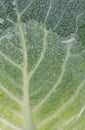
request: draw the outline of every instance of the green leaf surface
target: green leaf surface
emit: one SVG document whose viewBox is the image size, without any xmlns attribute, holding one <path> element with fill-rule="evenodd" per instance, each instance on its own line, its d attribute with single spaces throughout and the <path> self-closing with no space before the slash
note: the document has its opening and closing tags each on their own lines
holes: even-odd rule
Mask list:
<svg viewBox="0 0 85 130">
<path fill-rule="evenodd" d="M 84 13 L 85 5 L 85 1 L 83 0 L 46 0 L 31 0 L 33 1 L 25 0 L 13 0 L 0 0 L 0 130 L 85 130 L 85 29 L 85 17 Z"/>
</svg>

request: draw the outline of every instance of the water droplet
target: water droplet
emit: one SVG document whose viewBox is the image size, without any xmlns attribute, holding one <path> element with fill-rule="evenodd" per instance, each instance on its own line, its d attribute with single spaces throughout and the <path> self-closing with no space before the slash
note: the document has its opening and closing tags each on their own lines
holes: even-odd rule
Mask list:
<svg viewBox="0 0 85 130">
<path fill-rule="evenodd" d="M 68 43 L 68 44 L 73 42 L 75 39 L 74 37 L 67 40 L 61 42 L 63 43 Z"/>
</svg>

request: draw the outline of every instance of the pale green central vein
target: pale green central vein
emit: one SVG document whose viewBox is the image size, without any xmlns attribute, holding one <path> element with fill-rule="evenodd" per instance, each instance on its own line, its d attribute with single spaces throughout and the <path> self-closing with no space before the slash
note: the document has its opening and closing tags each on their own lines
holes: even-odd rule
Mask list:
<svg viewBox="0 0 85 130">
<path fill-rule="evenodd" d="M 23 76 L 23 109 L 24 123 L 24 130 L 34 130 L 34 125 L 33 124 L 31 110 L 30 106 L 29 91 L 29 87 L 28 76 L 27 63 L 28 65 L 27 61 L 28 63 L 27 56 L 26 41 L 23 30 L 21 21 L 20 16 L 20 15 L 17 11 L 18 24 L 17 24 L 19 32 L 22 45 L 23 55 L 23 61 L 24 63 L 22 72 Z"/>
</svg>

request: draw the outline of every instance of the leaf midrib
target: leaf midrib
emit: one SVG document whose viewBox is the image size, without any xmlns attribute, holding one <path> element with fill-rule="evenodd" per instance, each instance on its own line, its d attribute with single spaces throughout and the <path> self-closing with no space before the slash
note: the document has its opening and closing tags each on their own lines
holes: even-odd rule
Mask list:
<svg viewBox="0 0 85 130">
<path fill-rule="evenodd" d="M 27 50 L 26 47 L 26 41 L 23 30 L 21 20 L 21 14 L 20 16 L 19 12 L 17 12 L 17 16 L 18 24 L 17 25 L 20 36 L 21 44 L 22 44 L 23 58 L 23 65 L 22 69 L 23 81 L 23 109 L 22 107 L 23 111 L 24 123 L 24 130 L 28 130 L 29 127 L 31 130 L 34 130 L 34 125 L 33 124 L 31 111 L 30 104 L 29 93 L 29 89 L 28 74 L 27 66 L 28 64 Z"/>
</svg>

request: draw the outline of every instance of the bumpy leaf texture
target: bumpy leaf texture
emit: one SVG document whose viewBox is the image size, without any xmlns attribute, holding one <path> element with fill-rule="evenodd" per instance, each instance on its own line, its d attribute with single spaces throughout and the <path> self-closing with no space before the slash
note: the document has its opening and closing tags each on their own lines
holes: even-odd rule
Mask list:
<svg viewBox="0 0 85 130">
<path fill-rule="evenodd" d="M 85 130 L 85 0 L 13 0 L 0 0 L 0 130 L 33 130 L 36 128 L 36 130 Z M 35 128 L 32 128 L 30 124 L 32 121 L 32 117 Z"/>
</svg>

